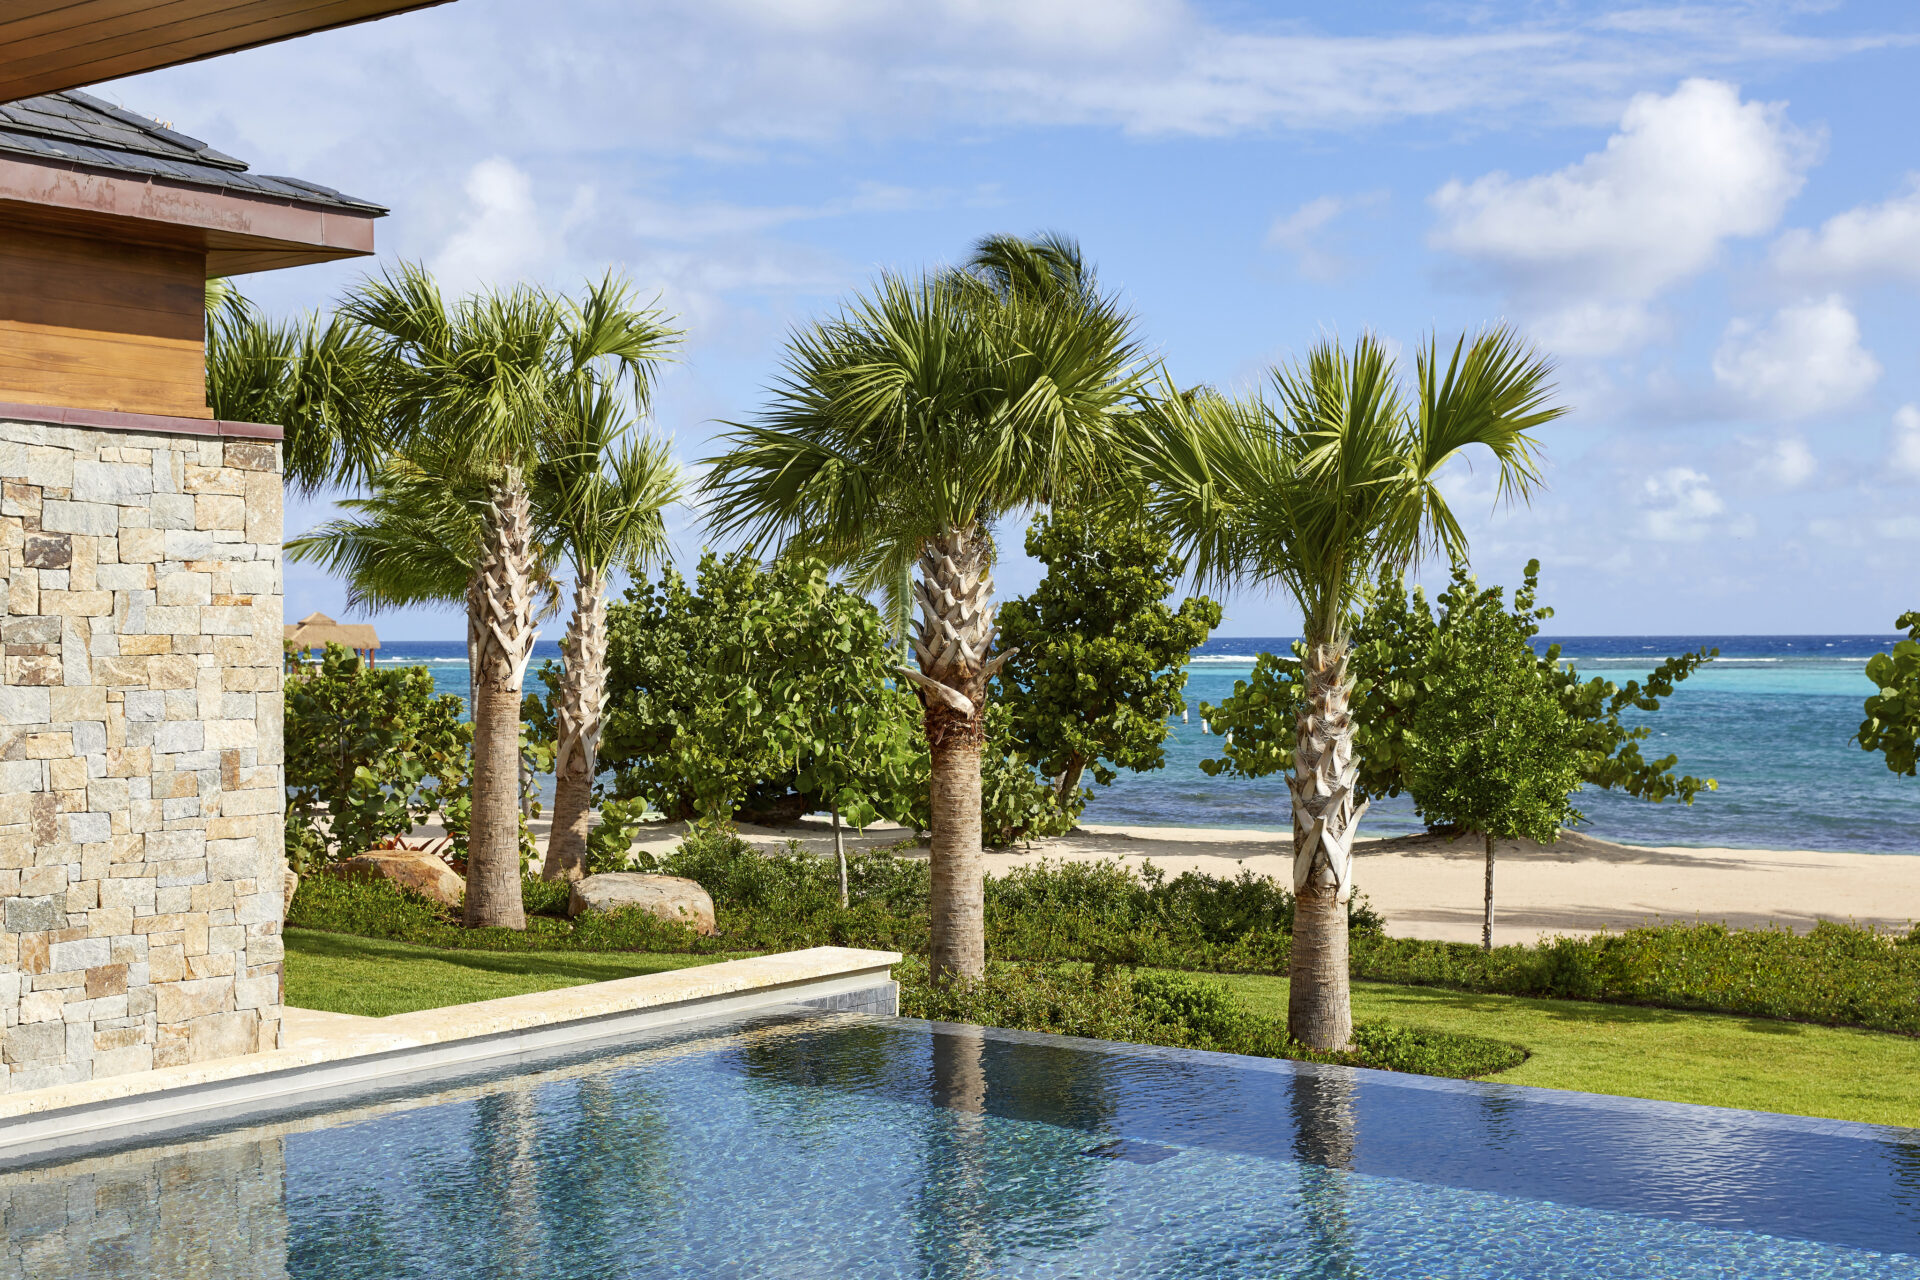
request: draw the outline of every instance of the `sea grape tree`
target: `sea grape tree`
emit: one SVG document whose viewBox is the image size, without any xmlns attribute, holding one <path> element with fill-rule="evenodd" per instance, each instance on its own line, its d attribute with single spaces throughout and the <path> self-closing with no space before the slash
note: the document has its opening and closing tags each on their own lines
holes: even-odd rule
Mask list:
<svg viewBox="0 0 1920 1280">
<path fill-rule="evenodd" d="M 1451 628 L 1491 626 L 1479 615 L 1504 610 L 1499 588 L 1477 589 L 1467 569 L 1459 567 L 1436 615 L 1422 588 L 1409 589 L 1397 575 L 1384 575 L 1373 587 L 1353 634 L 1354 709 L 1358 792 L 1368 800 L 1409 793 L 1426 746 L 1413 725 L 1436 669 L 1435 645 Z M 1653 731 L 1639 716 L 1658 711 L 1677 686 L 1719 652 L 1708 648 L 1667 658 L 1643 678 L 1620 685 L 1600 677 L 1583 678 L 1555 644 L 1539 648 L 1533 643 L 1552 608 L 1537 605 L 1539 561 L 1529 561 L 1507 618 L 1519 641 L 1530 646 L 1538 679 L 1552 692 L 1575 737 L 1582 784 L 1658 803 L 1671 798 L 1690 805 L 1699 793 L 1716 789 L 1716 781 L 1678 772 L 1677 754 L 1649 759 L 1641 748 Z M 1218 757 L 1200 762 L 1207 774 L 1260 777 L 1292 767 L 1293 719 L 1305 694 L 1298 644 L 1291 655 L 1261 654 L 1251 675 L 1218 704 L 1202 704 L 1201 713 L 1225 739 Z"/>
<path fill-rule="evenodd" d="M 1865 718 L 1854 738 L 1865 751 L 1881 753 L 1889 770 L 1904 776 L 1915 776 L 1920 752 L 1920 611 L 1911 611 L 1899 616 L 1895 626 L 1908 629 L 1908 637 L 1897 642 L 1889 652 L 1875 654 L 1867 661 L 1865 673 L 1877 689 L 1864 703 Z"/>
<path fill-rule="evenodd" d="M 1009 711 L 1014 740 L 1053 782 L 1057 800 L 1069 804 L 1089 767 L 1099 785 L 1111 785 L 1121 768 L 1140 772 L 1162 767 L 1169 718 L 1183 711 L 1188 656 L 1220 622 L 1221 606 L 1205 596 L 1190 596 L 1173 609 L 1167 602 L 1183 571 L 1169 539 L 1146 522 L 1138 502 L 1057 507 L 1031 524 L 1025 551 L 1048 566 L 1035 590 L 1002 606 L 999 615 L 1002 642 L 1015 651 L 999 678 L 999 696 Z"/>
</svg>

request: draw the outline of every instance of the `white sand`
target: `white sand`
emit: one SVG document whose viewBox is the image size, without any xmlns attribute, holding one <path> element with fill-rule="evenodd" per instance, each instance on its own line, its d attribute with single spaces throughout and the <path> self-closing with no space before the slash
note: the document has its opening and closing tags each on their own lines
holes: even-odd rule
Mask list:
<svg viewBox="0 0 1920 1280">
<path fill-rule="evenodd" d="M 1920 856 L 1735 849 L 1626 846 L 1574 833 L 1551 846 L 1500 844 L 1496 872 L 1496 942 L 1530 942 L 1549 934 L 1583 935 L 1603 929 L 1620 930 L 1659 920 L 1720 921 L 1743 928 L 1775 924 L 1804 931 L 1823 918 L 1904 930 L 1920 917 Z M 1483 861 L 1478 841 L 1416 836 L 1359 843 L 1355 882 L 1397 936 L 1469 941 L 1480 939 Z M 1063 838 L 1034 841 L 1030 848 L 987 855 L 990 873 L 1045 859 L 1087 861 L 1114 857 L 1134 865 L 1149 860 L 1173 875 L 1190 869 L 1230 877 L 1244 868 L 1285 881 L 1291 874 L 1291 836 L 1283 831 L 1089 825 Z M 741 835 L 758 846 L 776 848 L 793 838 L 814 853 L 832 853 L 831 834 L 825 819 L 810 819 L 793 828 L 742 827 Z M 889 846 L 908 834 L 892 827 L 847 834 L 848 851 Z M 662 823 L 645 831 L 640 847 L 664 853 L 676 845 L 686 825 Z M 924 858 L 924 846 L 905 853 Z"/>
</svg>

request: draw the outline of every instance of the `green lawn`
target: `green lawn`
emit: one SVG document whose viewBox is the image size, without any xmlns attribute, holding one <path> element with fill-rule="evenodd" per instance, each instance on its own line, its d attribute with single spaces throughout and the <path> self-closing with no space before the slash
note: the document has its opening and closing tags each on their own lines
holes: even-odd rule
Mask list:
<svg viewBox="0 0 1920 1280">
<path fill-rule="evenodd" d="M 1355 1017 L 1496 1037 L 1524 1045 L 1533 1053 L 1526 1063 L 1497 1077 L 1502 1082 L 1896 1125 L 1920 1126 L 1920 1038 L 1752 1018 L 1580 1002 L 1464 993 L 1431 988 L 1361 982 L 1353 986 Z M 1224 976 L 1236 994 L 1257 1011 L 1284 1017 L 1288 987 L 1284 977 Z"/>
<path fill-rule="evenodd" d="M 700 965 L 731 957 L 649 953 L 501 952 L 443 950 L 311 930 L 286 930 L 286 1002 L 295 1007 L 377 1017 Z"/>
<path fill-rule="evenodd" d="M 1731 1016 L 1460 992 L 1376 983 L 1354 984 L 1355 1017 L 1494 1037 L 1525 1045 L 1533 1057 L 1498 1078 L 1511 1083 L 1920 1127 L 1920 1040 L 1895 1035 Z M 450 951 L 295 928 L 286 932 L 288 1003 L 297 1007 L 378 1016 L 710 963 L 727 957 L 632 953 Z M 1224 976 L 1239 997 L 1259 1012 L 1284 1017 L 1288 983 L 1282 977 Z"/>
</svg>

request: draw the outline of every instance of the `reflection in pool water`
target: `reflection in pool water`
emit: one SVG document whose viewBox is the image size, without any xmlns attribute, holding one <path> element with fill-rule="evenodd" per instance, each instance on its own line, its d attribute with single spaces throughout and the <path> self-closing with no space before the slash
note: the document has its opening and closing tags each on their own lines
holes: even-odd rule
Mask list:
<svg viewBox="0 0 1920 1280">
<path fill-rule="evenodd" d="M 886 1020 L 842 1018 L 688 1036 L 605 1058 L 359 1110 L 0 1176 L 6 1245 L 0 1275 L 391 1277 L 915 1276 L 1314 1277 L 1909 1276 L 1920 1274 L 1920 1145 L 1907 1133 L 1488 1085 L 1455 1083 Z"/>
</svg>

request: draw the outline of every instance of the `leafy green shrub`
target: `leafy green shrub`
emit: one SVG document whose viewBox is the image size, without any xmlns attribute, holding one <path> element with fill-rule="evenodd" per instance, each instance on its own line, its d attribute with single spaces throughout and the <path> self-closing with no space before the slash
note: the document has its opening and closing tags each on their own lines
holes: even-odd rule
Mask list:
<svg viewBox="0 0 1920 1280">
<path fill-rule="evenodd" d="M 1500 994 L 1625 1003 L 1817 1022 L 1920 1035 L 1920 930 L 1908 939 L 1828 922 L 1803 937 L 1784 930 L 1732 930 L 1717 924 L 1667 926 L 1482 951 L 1477 945 L 1386 937 L 1362 901 L 1350 913 L 1354 978 Z M 522 887 L 529 915 L 527 932 L 466 929 L 445 909 L 380 882 L 348 882 L 304 876 L 288 919 L 289 925 L 459 949 L 743 953 L 832 944 L 925 953 L 927 942 L 927 864 L 879 852 L 849 859 L 850 907 L 840 909 L 835 864 L 794 849 L 768 857 L 726 832 L 705 831 L 645 867 L 698 880 L 715 899 L 719 936 L 707 938 L 634 910 L 565 920 L 567 886 L 528 879 Z M 1284 973 L 1288 956 L 1292 896 L 1272 881 L 1245 873 L 1232 880 L 1191 873 L 1169 879 L 1151 867 L 1140 875 L 1117 863 L 1039 864 L 986 880 L 988 950 L 998 961 L 1089 962 L 1102 981 L 1128 967 L 1247 973 Z"/>
<path fill-rule="evenodd" d="M 1351 969 L 1357 978 L 1506 994 L 1648 1005 L 1770 1017 L 1920 1035 L 1920 947 L 1902 946 L 1891 934 L 1823 921 L 1805 936 L 1784 929 L 1734 930 L 1720 924 L 1667 925 L 1585 938 L 1552 938 L 1534 946 L 1503 946 L 1486 953 L 1474 946 L 1372 936 L 1354 938 Z"/>
<path fill-rule="evenodd" d="M 1513 1067 L 1528 1057 L 1525 1048 L 1480 1037 L 1378 1024 L 1361 1024 L 1355 1028 L 1355 1049 L 1342 1053 L 1316 1053 L 1288 1039 L 1283 1021 L 1259 1015 L 1238 1002 L 1223 983 L 1182 974 L 1090 970 L 1086 965 L 1025 965 L 994 963 L 981 983 L 932 986 L 924 964 L 915 958 L 895 970 L 901 982 L 902 1012 L 909 1016 L 1138 1043 L 1342 1064 L 1460 1078 L 1484 1076 Z"/>
<path fill-rule="evenodd" d="M 1497 590 L 1480 591 L 1463 569 L 1458 569 L 1437 617 L 1423 590 L 1392 574 L 1380 578 L 1352 638 L 1354 756 L 1359 762 L 1358 791 L 1370 798 L 1422 793 L 1411 784 L 1427 746 L 1415 730 L 1421 703 L 1449 676 L 1445 634 L 1490 623 L 1504 608 Z M 1587 786 L 1617 790 L 1656 803 L 1672 797 L 1689 805 L 1700 792 L 1717 789 L 1715 780 L 1676 774 L 1677 755 L 1647 760 L 1640 749 L 1652 728 L 1624 719 L 1633 711 L 1656 712 L 1677 686 L 1719 651 L 1704 649 L 1666 659 L 1641 681 L 1629 680 L 1623 687 L 1599 678 L 1582 681 L 1574 667 L 1562 664 L 1556 643 L 1534 655 L 1535 673 L 1557 706 L 1578 755 L 1580 776 Z M 1200 713 L 1222 739 L 1221 757 L 1199 763 L 1207 775 L 1261 777 L 1292 768 L 1297 712 L 1306 694 L 1300 643 L 1291 656 L 1261 653 L 1253 670 L 1219 705 L 1201 704 Z M 1538 561 L 1530 561 L 1504 622 L 1529 642 L 1553 610 L 1536 606 Z"/>
<path fill-rule="evenodd" d="M 411 830 L 437 808 L 461 811 L 469 786 L 471 726 L 461 720 L 462 700 L 451 695 L 435 695 L 432 674 L 423 667 L 370 666 L 340 646 L 328 645 L 318 663 L 297 656 L 285 684 L 286 845 L 290 861 L 303 873 L 319 862 L 357 855 Z"/>
<path fill-rule="evenodd" d="M 641 829 L 648 807 L 644 800 L 618 798 L 601 795 L 596 800 L 600 821 L 589 828 L 586 853 L 586 873 L 590 875 L 631 870 L 635 864 L 630 848 Z"/>
<path fill-rule="evenodd" d="M 1012 742 L 1048 778 L 1058 800 L 1078 811 L 1081 778 L 1089 768 L 1100 786 L 1112 785 L 1120 768 L 1139 771 L 1162 768 L 1171 717 L 1183 711 L 1189 655 L 1221 621 L 1221 605 L 1201 595 L 1188 595 L 1176 610 L 1168 606 L 1185 569 L 1167 537 L 1146 518 L 1144 501 L 1087 507 L 1059 503 L 1033 521 L 1026 536 L 1026 553 L 1047 565 L 1046 575 L 1030 594 L 1005 602 L 996 613 L 1001 648 L 1016 651 L 996 680 L 997 704 L 1006 708 Z"/>
<path fill-rule="evenodd" d="M 657 936 L 650 926 L 634 924 L 624 932 L 645 942 L 605 944 L 601 915 L 565 922 L 566 886 L 526 881 L 530 942 L 494 939 L 488 931 L 464 931 L 452 915 L 420 900 L 398 915 L 398 894 L 382 885 L 365 889 L 330 881 L 296 897 L 290 924 L 451 947 L 523 949 L 636 949 L 705 952 L 771 951 L 830 944 L 924 952 L 928 942 L 928 863 L 883 852 L 849 858 L 849 907 L 839 907 L 836 865 L 791 845 L 785 853 L 765 854 L 724 830 L 700 829 L 666 857 L 640 856 L 633 864 L 637 869 L 687 877 L 701 884 L 715 900 L 718 938 L 704 939 L 685 932 Z M 1169 880 L 1154 867 L 1138 874 L 1119 864 L 1040 864 L 986 880 L 988 949 L 1000 958 L 1270 973 L 1285 968 L 1292 896 L 1271 881 L 1245 873 L 1233 880 L 1190 873 Z M 1355 928 L 1378 927 L 1363 903 L 1355 903 Z"/>
<path fill-rule="evenodd" d="M 1881 753 L 1889 770 L 1898 775 L 1915 776 L 1920 764 L 1920 611 L 1910 611 L 1897 618 L 1896 626 L 1908 629 L 1907 637 L 1896 642 L 1890 652 L 1874 654 L 1866 664 L 1865 673 L 1877 691 L 1864 701 L 1865 717 L 1854 739 L 1865 751 Z"/>
<path fill-rule="evenodd" d="M 453 911 L 383 880 L 343 880 L 330 875 L 302 876 L 287 918 L 287 926 L 391 940 L 449 949 L 496 951 L 571 951 L 717 954 L 741 949 L 720 939 L 702 938 L 685 925 L 665 921 L 637 909 L 583 915 L 577 922 L 565 919 L 568 884 L 523 879 L 523 893 L 529 914 L 525 931 L 502 928 L 465 928 Z"/>
<path fill-rule="evenodd" d="M 919 740 L 917 700 L 889 684 L 897 655 L 874 605 L 831 580 L 821 566 L 790 559 L 763 566 L 751 553 L 703 554 L 693 586 L 669 568 L 658 582 L 638 581 L 608 611 L 608 707 L 598 760 L 616 774 L 619 796 L 644 799 L 668 817 L 731 820 L 737 812 L 806 812 L 836 804 L 858 825 L 882 816 L 903 820 L 925 784 L 924 743 Z M 552 698 L 560 673 L 551 665 L 539 673 Z"/>
</svg>

